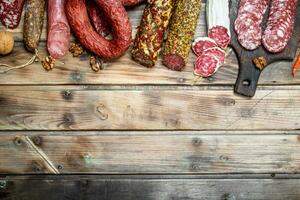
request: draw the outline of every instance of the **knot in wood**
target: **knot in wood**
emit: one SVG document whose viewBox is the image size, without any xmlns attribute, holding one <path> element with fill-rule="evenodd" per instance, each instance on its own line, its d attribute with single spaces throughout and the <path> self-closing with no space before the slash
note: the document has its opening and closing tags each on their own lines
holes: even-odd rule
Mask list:
<svg viewBox="0 0 300 200">
<path fill-rule="evenodd" d="M 96 109 L 99 116 L 101 120 L 107 120 L 108 119 L 108 115 L 107 110 L 105 106 L 106 105 L 100 104 L 99 104 Z"/>
</svg>

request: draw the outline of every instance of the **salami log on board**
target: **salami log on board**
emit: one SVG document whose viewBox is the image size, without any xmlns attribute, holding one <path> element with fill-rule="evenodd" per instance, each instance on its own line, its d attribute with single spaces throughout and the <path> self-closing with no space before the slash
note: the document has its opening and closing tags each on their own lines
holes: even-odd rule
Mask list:
<svg viewBox="0 0 300 200">
<path fill-rule="evenodd" d="M 296 10 L 297 4 L 297 0 L 273 0 L 272 3 L 266 29 L 265 29 L 263 37 L 263 44 L 266 49 L 272 53 L 276 53 L 280 52 L 284 50 L 293 33 L 295 20 Z"/>
<path fill-rule="evenodd" d="M 163 64 L 170 69 L 178 71 L 182 70 L 186 64 L 186 60 L 191 50 L 191 46 L 195 31 L 198 19 L 199 14 L 201 9 L 201 0 L 177 0 L 174 8 L 174 12 L 170 24 L 169 31 L 163 54 Z"/>
<path fill-rule="evenodd" d="M 68 51 L 70 44 L 70 29 L 65 13 L 65 0 L 48 0 L 48 29 L 47 46 L 49 54 L 54 58 L 58 59 L 59 58 L 63 57 Z"/>
<path fill-rule="evenodd" d="M 237 19 L 235 21 L 234 27 L 237 34 L 239 43 L 246 49 L 249 50 L 253 50 L 257 48 L 261 45 L 262 33 L 262 29 L 261 25 L 262 23 L 263 17 L 267 9 L 269 4 L 269 0 L 240 0 Z"/>
<path fill-rule="evenodd" d="M 153 67 L 157 61 L 158 55 L 161 49 L 165 31 L 169 23 L 171 17 L 171 13 L 173 6 L 173 0 L 154 0 L 149 2 L 146 7 L 139 27 L 137 33 L 134 43 L 132 51 L 131 50 L 133 60 L 147 67 Z"/>
<path fill-rule="evenodd" d="M 110 60 L 118 58 L 124 54 L 130 46 L 132 37 L 132 29 L 130 21 L 127 13 L 124 7 L 120 1 L 110 0 L 96 0 L 97 6 L 101 9 L 108 19 L 112 28 L 112 34 L 113 38 L 112 40 L 108 40 L 101 35 L 96 32 L 92 26 L 87 12 L 86 4 L 86 0 L 66 0 L 66 13 L 68 21 L 76 37 L 82 45 L 95 54 L 101 58 L 106 60 Z"/>
<path fill-rule="evenodd" d="M 46 1 L 44 0 L 27 0 L 26 3 L 25 15 L 24 20 L 24 26 L 23 35 L 25 46 L 26 47 L 28 51 L 33 52 L 38 48 L 40 38 L 42 31 L 44 20 L 45 9 Z"/>
</svg>

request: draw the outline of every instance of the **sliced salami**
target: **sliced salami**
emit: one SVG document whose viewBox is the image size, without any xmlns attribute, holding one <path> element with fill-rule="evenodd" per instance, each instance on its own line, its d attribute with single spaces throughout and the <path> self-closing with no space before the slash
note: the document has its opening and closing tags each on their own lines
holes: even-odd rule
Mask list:
<svg viewBox="0 0 300 200">
<path fill-rule="evenodd" d="M 262 39 L 264 47 L 270 52 L 274 53 L 278 53 L 282 51 L 286 48 L 288 42 L 292 36 L 294 27 L 296 10 L 297 0 L 273 0 L 272 3 L 266 29 L 265 30 Z"/>
<path fill-rule="evenodd" d="M 211 55 L 205 54 L 201 54 L 197 59 L 195 63 L 194 74 L 201 77 L 205 77 L 204 78 L 212 76 L 218 69 L 221 66 L 219 60 L 215 57 Z"/>
<path fill-rule="evenodd" d="M 26 0 L 0 0 L 0 20 L 1 22 L 4 26 L 9 28 L 12 29 L 16 28 L 19 24 L 21 18 L 22 10 L 24 5 L 24 1 Z"/>
<path fill-rule="evenodd" d="M 263 20 L 263 17 L 268 7 L 269 1 L 271 0 L 240 0 L 237 19 L 235 20 L 234 27 L 237 34 L 239 43 L 246 49 L 249 50 L 253 50 L 257 48 L 261 45 L 262 33 L 262 29 L 261 24 Z"/>
<path fill-rule="evenodd" d="M 212 38 L 217 44 L 219 47 L 224 49 L 227 48 L 230 42 L 229 30 L 226 28 L 222 26 L 216 26 L 208 30 L 208 37 Z"/>
<path fill-rule="evenodd" d="M 192 48 L 194 52 L 197 56 L 200 56 L 204 50 L 215 47 L 217 47 L 217 43 L 212 39 L 208 37 L 201 37 L 197 38 L 194 42 L 193 41 Z"/>
<path fill-rule="evenodd" d="M 214 48 L 209 48 L 203 51 L 203 54 L 210 55 L 216 58 L 217 58 L 220 63 L 220 65 L 223 65 L 225 61 L 225 56 L 226 54 L 224 50 L 218 47 L 212 47 Z"/>
</svg>

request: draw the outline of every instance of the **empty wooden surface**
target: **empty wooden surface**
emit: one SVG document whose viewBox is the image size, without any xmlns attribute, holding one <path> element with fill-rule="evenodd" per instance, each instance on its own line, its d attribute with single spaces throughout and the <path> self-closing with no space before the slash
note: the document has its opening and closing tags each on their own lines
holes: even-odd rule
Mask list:
<svg viewBox="0 0 300 200">
<path fill-rule="evenodd" d="M 193 74 L 193 64 L 195 57 L 191 52 L 187 67 L 181 72 L 173 72 L 162 66 L 160 59 L 155 68 L 147 69 L 133 62 L 129 53 L 117 60 L 105 64 L 104 69 L 96 73 L 89 68 L 89 54 L 85 53 L 77 59 L 68 54 L 52 72 L 46 72 L 38 62 L 24 69 L 14 70 L 0 76 L 0 199 L 10 200 L 15 199 L 78 199 L 133 200 L 137 199 L 154 200 L 158 199 L 177 200 L 185 199 L 234 200 L 238 199 L 259 200 L 300 200 L 300 166 L 300 76 L 291 77 L 292 62 L 278 62 L 267 68 L 262 74 L 256 96 L 250 99 L 233 94 L 233 88 L 238 72 L 238 65 L 234 52 L 229 51 L 225 65 L 213 78 L 197 79 Z M 22 25 L 14 31 L 16 42 L 14 51 L 10 56 L 0 57 L 0 62 L 13 65 L 23 64 L 32 56 L 24 50 L 22 39 Z M 141 5 L 129 11 L 133 28 L 133 38 L 145 5 Z M 195 36 L 205 36 L 205 13 L 203 8 Z M 39 51 L 42 56 L 48 55 L 45 47 L 46 35 L 45 26 Z"/>
<path fill-rule="evenodd" d="M 184 199 L 227 200 L 237 199 L 240 200 L 259 200 L 264 199 L 281 200 L 285 199 L 292 200 L 298 200 L 300 195 L 299 181 L 295 179 L 273 179 L 267 178 L 259 179 L 255 178 L 246 180 L 233 178 L 225 179 L 207 179 L 199 177 L 177 178 L 172 177 L 168 178 L 158 177 L 160 176 L 139 178 L 130 176 L 122 177 L 82 176 L 74 178 L 63 176 L 64 177 L 43 176 L 43 178 L 38 178 L 33 176 L 18 177 L 14 176 L 0 178 L 5 187 L 0 188 L 0 198 L 4 200 L 23 199 L 40 200 L 41 196 L 50 200 L 55 200 L 59 199 L 66 200 L 74 199 L 83 200 L 89 199 L 96 200 L 102 199 L 119 200 L 148 200 L 165 199 L 180 200 Z M 39 190 L 34 189 L 39 187 Z"/>
</svg>

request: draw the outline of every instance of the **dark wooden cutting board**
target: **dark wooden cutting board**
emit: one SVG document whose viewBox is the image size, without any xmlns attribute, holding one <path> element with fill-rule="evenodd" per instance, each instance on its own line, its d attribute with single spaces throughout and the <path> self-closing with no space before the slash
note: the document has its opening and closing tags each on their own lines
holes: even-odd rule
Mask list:
<svg viewBox="0 0 300 200">
<path fill-rule="evenodd" d="M 272 63 L 285 60 L 288 61 L 292 61 L 295 57 L 296 52 L 299 45 L 300 37 L 300 0 L 298 1 L 294 32 L 292 37 L 289 42 L 287 48 L 283 52 L 275 54 L 269 53 L 262 45 L 257 49 L 253 51 L 249 51 L 245 49 L 241 46 L 237 40 L 237 36 L 234 30 L 234 22 L 237 16 L 238 10 L 238 6 L 239 0 L 231 0 L 230 5 L 231 32 L 232 36 L 231 45 L 235 51 L 237 55 L 239 63 L 239 72 L 237 80 L 235 86 L 235 92 L 244 96 L 253 97 L 255 94 L 259 78 L 262 71 L 255 66 L 253 62 L 254 59 L 263 56 L 267 60 L 268 66 Z M 265 26 L 267 21 L 268 13 L 266 13 L 264 21 L 263 26 Z"/>
</svg>

